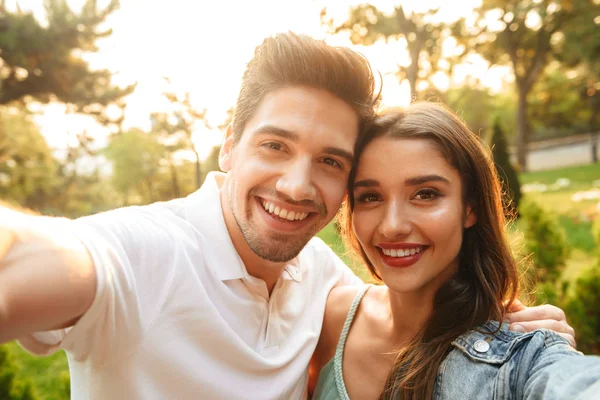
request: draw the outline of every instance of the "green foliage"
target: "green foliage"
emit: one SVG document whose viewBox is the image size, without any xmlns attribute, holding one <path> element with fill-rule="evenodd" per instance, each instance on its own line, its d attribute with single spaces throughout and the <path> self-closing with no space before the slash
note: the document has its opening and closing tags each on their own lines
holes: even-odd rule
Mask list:
<svg viewBox="0 0 600 400">
<path fill-rule="evenodd" d="M 111 179 L 113 186 L 123 197 L 123 206 L 130 203 L 129 195 L 135 195 L 133 190 L 137 190 L 144 200 L 140 202 L 152 202 L 157 200 L 155 185 L 160 166 L 160 161 L 164 158 L 165 147 L 157 141 L 155 137 L 139 130 L 134 129 L 113 137 L 104 152 L 107 158 L 112 161 L 113 169 Z"/>
<path fill-rule="evenodd" d="M 600 304 L 600 263 L 593 268 L 588 270 L 577 280 L 575 289 L 573 295 L 565 307 L 565 311 L 569 318 L 569 322 L 575 329 L 577 333 L 577 337 L 578 349 L 585 353 L 600 354 L 600 307 L 597 306 Z"/>
<path fill-rule="evenodd" d="M 503 202 L 504 208 L 509 215 L 518 215 L 518 209 L 521 198 L 521 190 L 518 176 L 516 171 L 510 161 L 505 136 L 497 120 L 494 123 L 492 139 L 491 140 L 493 157 L 498 174 L 503 184 Z"/>
<path fill-rule="evenodd" d="M 443 65 L 447 72 L 451 72 L 453 66 L 461 59 L 460 55 L 453 57 L 447 55 L 443 56 L 443 39 L 451 35 L 451 26 L 439 20 L 438 9 L 431 9 L 424 12 L 407 12 L 402 5 L 396 6 L 392 14 L 386 14 L 371 4 L 362 4 L 351 9 L 347 21 L 339 25 L 334 25 L 332 20 L 326 20 L 326 10 L 322 11 L 321 18 L 323 23 L 329 26 L 331 33 L 348 32 L 353 44 L 370 45 L 379 40 L 402 40 L 406 42 L 410 62 L 407 66 L 399 65 L 397 74 L 400 80 L 408 80 L 411 91 L 411 98 L 418 98 L 417 87 L 420 82 L 429 83 L 429 87 L 434 88 L 429 80 L 435 72 L 440 71 Z M 444 63 L 439 62 L 444 57 Z"/>
<path fill-rule="evenodd" d="M 521 215 L 525 222 L 525 230 L 524 235 L 526 252 L 531 254 L 537 277 L 540 282 L 553 284 L 557 282 L 564 268 L 569 252 L 565 235 L 563 231 L 552 214 L 541 208 L 534 202 L 530 202 L 521 207 Z"/>
<path fill-rule="evenodd" d="M 45 0 L 46 20 L 42 25 L 31 12 L 0 10 L 0 39 L 1 59 L 0 104 L 6 104 L 30 96 L 41 102 L 47 102 L 55 98 L 62 102 L 73 105 L 76 111 L 92 115 L 102 122 L 110 122 L 103 112 L 104 107 L 118 100 L 133 91 L 133 86 L 122 89 L 111 85 L 111 74 L 108 70 L 92 71 L 82 57 L 84 53 L 97 51 L 96 40 L 110 35 L 111 31 L 99 31 L 99 27 L 103 24 L 108 16 L 120 6 L 118 0 L 113 0 L 103 9 L 97 9 L 96 0 L 86 0 L 80 12 L 75 12 L 69 8 L 65 0 Z"/>
<path fill-rule="evenodd" d="M 335 221 L 333 221 L 320 231 L 317 235 L 320 238 L 331 247 L 334 252 L 348 265 L 359 278 L 366 282 L 372 282 L 373 280 L 368 270 L 356 256 L 348 250 L 346 250 L 342 240 L 335 226 Z"/>
<path fill-rule="evenodd" d="M 554 63 L 544 71 L 534 86 L 529 97 L 529 118 L 532 131 L 531 139 L 541 139 L 547 137 L 563 136 L 568 134 L 582 132 L 589 132 L 588 123 L 590 119 L 592 110 L 588 107 L 589 103 L 586 95 L 588 75 L 580 73 L 571 77 L 570 71 L 561 65 Z"/>
<path fill-rule="evenodd" d="M 38 129 L 29 116 L 24 110 L 17 108 L 0 110 L 0 197 L 4 199 L 31 209 L 42 210 L 48 205 L 56 180 L 57 164 L 53 157 L 52 153 Z"/>
<path fill-rule="evenodd" d="M 37 398 L 34 393 L 30 382 L 17 379 L 17 367 L 5 346 L 0 346 L 0 399 L 13 400 L 36 400 Z"/>
<path fill-rule="evenodd" d="M 3 346 L 9 351 L 19 368 L 17 377 L 27 377 L 31 382 L 34 393 L 40 394 L 44 400 L 68 400 L 70 397 L 70 382 L 68 365 L 65 353 L 61 351 L 46 357 L 38 357 L 26 352 L 14 341 Z"/>
<path fill-rule="evenodd" d="M 483 135 L 491 130 L 490 122 L 495 121 L 502 122 L 501 127 L 510 133 L 514 132 L 513 126 L 515 121 L 514 114 L 514 103 L 515 101 L 513 92 L 504 92 L 496 94 L 492 94 L 490 90 L 479 83 L 473 83 L 451 88 L 444 93 L 444 102 L 462 118 L 467 126 L 474 132 L 481 135 L 485 140 L 489 141 L 489 137 Z M 511 139 L 512 134 L 506 136 Z"/>
<path fill-rule="evenodd" d="M 501 0 L 483 0 L 481 6 L 476 12 L 478 21 L 475 28 L 463 24 L 459 29 L 455 30 L 455 36 L 462 45 L 476 52 L 492 64 L 509 64 L 512 68 L 518 100 L 516 107 L 516 139 L 518 162 L 522 170 L 526 170 L 526 161 L 527 143 L 531 129 L 529 117 L 529 96 L 533 87 L 553 57 L 560 49 L 558 38 L 581 16 L 590 15 L 597 15 L 600 5 L 592 0 L 523 0 L 519 1 Z"/>
<path fill-rule="evenodd" d="M 587 253 L 592 254 L 596 248 L 596 245 L 592 231 L 592 222 L 588 220 L 583 219 L 578 216 L 565 215 L 559 215 L 558 220 L 560 225 L 566 234 L 568 247 L 574 249 L 579 249 Z"/>
</svg>

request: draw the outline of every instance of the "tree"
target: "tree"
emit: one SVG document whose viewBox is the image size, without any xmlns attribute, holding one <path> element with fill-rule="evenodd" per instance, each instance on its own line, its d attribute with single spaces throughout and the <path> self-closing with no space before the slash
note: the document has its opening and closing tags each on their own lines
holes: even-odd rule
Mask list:
<svg viewBox="0 0 600 400">
<path fill-rule="evenodd" d="M 398 65 L 398 75 L 400 80 L 407 79 L 409 83 L 412 101 L 418 98 L 418 85 L 420 81 L 426 81 L 437 71 L 441 68 L 442 51 L 444 38 L 450 35 L 451 27 L 437 19 L 438 9 L 431 9 L 423 13 L 415 12 L 407 13 L 402 5 L 395 7 L 393 14 L 385 14 L 371 4 L 364 4 L 351 8 L 348 20 L 341 24 L 336 26 L 331 19 L 328 20 L 325 8 L 321 14 L 321 21 L 329 27 L 331 33 L 349 32 L 353 44 L 371 45 L 378 40 L 382 39 L 386 41 L 403 39 L 406 43 L 406 47 L 409 55 L 409 66 Z M 447 72 L 450 76 L 452 68 L 460 59 L 460 55 L 454 59 L 446 58 L 448 66 Z"/>
<path fill-rule="evenodd" d="M 589 128 L 588 123 L 590 111 L 587 101 L 581 93 L 586 91 L 585 77 L 578 72 L 564 66 L 555 61 L 549 65 L 533 87 L 529 97 L 528 116 L 532 130 L 536 138 L 550 137 L 560 135 L 566 135 L 579 132 L 587 132 Z M 530 139 L 534 138 L 533 134 Z"/>
<path fill-rule="evenodd" d="M 474 132 L 482 136 L 484 139 L 489 140 L 490 136 L 485 136 L 485 134 L 491 132 L 491 123 L 497 120 L 502 121 L 502 127 L 511 126 L 514 119 L 512 110 L 514 101 L 512 92 L 506 91 L 493 95 L 489 89 L 475 82 L 449 88 L 444 95 L 444 102 L 461 117 L 469 128 Z"/>
<path fill-rule="evenodd" d="M 45 0 L 46 20 L 43 24 L 36 20 L 31 12 L 23 12 L 19 9 L 14 12 L 7 11 L 3 0 L 0 6 L 0 60 L 0 105 L 30 98 L 46 103 L 54 99 L 73 106 L 76 111 L 94 116 L 103 124 L 111 121 L 103 112 L 104 108 L 132 92 L 135 86 L 120 88 L 111 85 L 111 73 L 106 70 L 93 71 L 80 55 L 84 53 L 97 51 L 96 40 L 111 35 L 111 30 L 100 31 L 100 27 L 119 6 L 119 0 L 113 0 L 103 9 L 98 9 L 96 0 L 86 0 L 80 12 L 76 12 L 70 9 L 65 0 Z"/>
<path fill-rule="evenodd" d="M 176 123 L 164 128 L 173 131 L 171 135 L 180 133 L 182 137 L 180 142 L 184 144 L 185 149 L 191 150 L 195 156 L 196 188 L 200 187 L 202 183 L 201 160 L 199 154 L 193 141 L 193 135 L 198 129 L 198 122 L 204 128 L 209 130 L 210 126 L 207 121 L 206 117 L 207 109 L 196 109 L 191 103 L 191 99 L 188 91 L 181 100 L 175 93 L 166 93 L 165 95 L 170 102 L 177 108 L 173 113 Z M 169 123 L 167 118 L 163 123 Z"/>
<path fill-rule="evenodd" d="M 219 171 L 219 166 L 218 162 L 221 146 L 214 146 L 211 151 L 207 157 L 204 161 L 202 165 L 203 173 L 204 173 L 203 180 L 205 180 L 207 174 L 212 171 Z"/>
<path fill-rule="evenodd" d="M 521 191 L 520 184 L 517 173 L 510 160 L 505 137 L 498 120 L 495 120 L 493 127 L 493 134 L 491 138 L 493 159 L 499 176 L 503 184 L 503 203 L 505 211 L 511 216 L 518 216 L 518 209 L 521 198 Z"/>
<path fill-rule="evenodd" d="M 579 92 L 581 97 L 586 103 L 589 111 L 588 126 L 590 132 L 598 131 L 600 127 L 600 11 L 596 9 L 594 13 L 580 15 L 564 32 L 565 36 L 559 59 L 570 67 L 577 67 L 577 71 L 580 77 L 584 79 L 583 87 Z M 593 162 L 598 162 L 597 147 L 598 134 L 591 136 L 592 145 L 591 149 Z"/>
<path fill-rule="evenodd" d="M 113 136 L 104 153 L 111 162 L 113 167 L 111 180 L 114 187 L 123 197 L 123 205 L 129 204 L 131 195 L 136 190 L 141 198 L 133 203 L 149 203 L 157 200 L 155 187 L 160 167 L 161 160 L 164 156 L 165 148 L 151 135 L 136 129 Z"/>
<path fill-rule="evenodd" d="M 54 158 L 51 151 L 43 137 L 27 112 L 21 108 L 13 108 L 0 111 L 0 197 L 30 209 L 41 211 L 49 204 L 56 181 L 56 173 L 59 165 Z"/>
<path fill-rule="evenodd" d="M 526 157 L 526 148 L 528 136 L 528 96 L 533 86 L 558 49 L 565 30 L 580 16 L 595 16 L 600 5 L 591 0 L 483 0 L 482 5 L 477 12 L 478 16 L 477 27 L 486 29 L 485 34 L 472 34 L 463 26 L 456 36 L 466 47 L 472 49 L 480 54 L 493 64 L 500 63 L 508 63 L 512 68 L 518 95 L 517 114 L 517 140 L 518 162 L 522 171 L 527 170 Z"/>
</svg>

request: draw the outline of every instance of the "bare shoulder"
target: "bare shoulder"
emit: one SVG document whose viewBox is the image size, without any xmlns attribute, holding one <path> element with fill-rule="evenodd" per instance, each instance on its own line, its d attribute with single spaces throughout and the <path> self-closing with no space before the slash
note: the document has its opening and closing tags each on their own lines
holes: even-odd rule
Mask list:
<svg viewBox="0 0 600 400">
<path fill-rule="evenodd" d="M 331 290 L 327 300 L 322 329 L 315 356 L 319 359 L 319 364 L 325 365 L 335 355 L 335 351 L 349 310 L 356 295 L 361 288 L 360 286 L 338 286 Z"/>
</svg>

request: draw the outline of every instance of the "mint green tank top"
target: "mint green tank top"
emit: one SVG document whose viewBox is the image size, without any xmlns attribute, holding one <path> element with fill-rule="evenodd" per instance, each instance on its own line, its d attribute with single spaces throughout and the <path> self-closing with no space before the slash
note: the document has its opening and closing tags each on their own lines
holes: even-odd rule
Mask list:
<svg viewBox="0 0 600 400">
<path fill-rule="evenodd" d="M 364 295 L 371 285 L 365 285 L 358 292 L 353 301 L 347 316 L 336 348 L 336 352 L 333 359 L 328 362 L 321 370 L 319 376 L 317 386 L 312 400 L 349 400 L 349 398 L 343 378 L 342 366 L 343 354 L 347 337 L 358 307 Z"/>
</svg>

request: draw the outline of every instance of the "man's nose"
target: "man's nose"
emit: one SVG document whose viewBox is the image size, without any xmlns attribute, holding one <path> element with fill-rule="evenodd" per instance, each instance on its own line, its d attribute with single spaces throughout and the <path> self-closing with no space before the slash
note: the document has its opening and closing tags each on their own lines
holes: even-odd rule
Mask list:
<svg viewBox="0 0 600 400">
<path fill-rule="evenodd" d="M 313 175 L 312 160 L 307 157 L 299 159 L 292 163 L 284 169 L 276 184 L 276 190 L 281 193 L 296 201 L 308 200 L 313 201 L 316 197 L 317 191 L 313 181 Z"/>
</svg>

